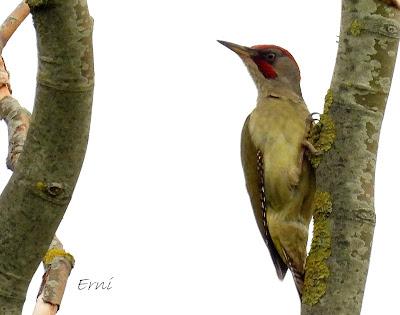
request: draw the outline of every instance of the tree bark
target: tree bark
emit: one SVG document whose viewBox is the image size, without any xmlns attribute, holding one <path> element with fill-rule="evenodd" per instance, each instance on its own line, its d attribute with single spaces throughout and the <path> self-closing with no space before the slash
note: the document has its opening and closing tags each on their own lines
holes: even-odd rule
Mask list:
<svg viewBox="0 0 400 315">
<path fill-rule="evenodd" d="M 88 139 L 94 80 L 92 42 L 91 38 L 93 21 L 89 14 L 85 0 L 28 0 L 37 34 L 39 67 L 35 103 L 27 139 L 15 170 L 0 198 L 0 314 L 8 315 L 21 314 L 22 308 L 29 283 L 42 258 L 46 252 L 71 198 L 83 161 Z"/>
<path fill-rule="evenodd" d="M 325 152 L 321 160 L 317 162 L 317 191 L 314 202 L 314 236 L 311 249 L 306 266 L 305 286 L 301 315 L 318 314 L 353 315 L 360 314 L 369 261 L 375 223 L 374 196 L 374 177 L 379 135 L 394 68 L 400 35 L 400 12 L 392 1 L 369 0 L 343 0 L 339 46 L 333 78 L 326 99 L 324 110 L 319 127 L 321 132 L 316 142 Z"/>
<path fill-rule="evenodd" d="M 8 41 L 19 26 L 29 14 L 30 11 L 28 6 L 25 1 L 22 1 L 10 15 L 6 19 L 1 26 L 0 37 L 0 54 L 2 54 L 2 51 Z"/>
<path fill-rule="evenodd" d="M 43 275 L 42 282 L 37 299 L 37 302 L 34 310 L 33 315 L 52 315 L 56 314 L 61 304 L 68 278 L 73 267 L 74 263 L 74 259 L 72 255 L 64 251 L 63 246 L 55 235 L 49 249 L 43 259 L 45 270 L 45 274 Z"/>
</svg>

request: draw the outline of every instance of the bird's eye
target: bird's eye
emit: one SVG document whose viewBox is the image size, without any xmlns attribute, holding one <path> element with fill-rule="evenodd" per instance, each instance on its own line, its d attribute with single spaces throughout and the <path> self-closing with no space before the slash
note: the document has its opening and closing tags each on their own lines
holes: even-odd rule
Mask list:
<svg viewBox="0 0 400 315">
<path fill-rule="evenodd" d="M 269 62 L 271 63 L 275 61 L 276 55 L 276 54 L 272 52 L 268 52 L 264 54 L 264 58 Z"/>
</svg>

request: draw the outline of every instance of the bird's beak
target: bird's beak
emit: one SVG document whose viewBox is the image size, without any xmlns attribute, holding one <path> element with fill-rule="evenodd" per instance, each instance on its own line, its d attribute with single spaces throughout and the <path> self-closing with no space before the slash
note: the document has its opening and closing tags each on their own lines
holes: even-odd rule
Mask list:
<svg viewBox="0 0 400 315">
<path fill-rule="evenodd" d="M 255 56 L 259 53 L 255 49 L 244 46 L 243 46 L 229 42 L 220 40 L 217 40 L 219 43 L 225 46 L 230 49 L 236 53 L 241 57 L 250 57 Z"/>
</svg>

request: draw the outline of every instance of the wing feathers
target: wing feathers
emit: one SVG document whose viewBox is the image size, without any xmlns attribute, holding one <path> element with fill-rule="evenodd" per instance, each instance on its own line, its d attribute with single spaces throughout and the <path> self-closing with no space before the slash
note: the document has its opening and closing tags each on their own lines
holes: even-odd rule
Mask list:
<svg viewBox="0 0 400 315">
<path fill-rule="evenodd" d="M 246 120 L 242 131 L 241 152 L 242 164 L 244 171 L 247 189 L 249 194 L 254 213 L 259 229 L 268 248 L 277 273 L 279 280 L 284 278 L 288 268 L 278 253 L 272 241 L 269 231 L 266 217 L 267 201 L 267 197 L 265 193 L 264 179 L 263 158 L 262 152 L 256 148 L 251 138 L 248 125 L 250 116 Z"/>
</svg>

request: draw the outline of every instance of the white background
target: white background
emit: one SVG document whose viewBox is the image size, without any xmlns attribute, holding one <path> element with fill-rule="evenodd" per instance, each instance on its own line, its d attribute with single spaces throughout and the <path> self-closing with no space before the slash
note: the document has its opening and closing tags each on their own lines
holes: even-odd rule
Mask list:
<svg viewBox="0 0 400 315">
<path fill-rule="evenodd" d="M 281 283 L 277 278 L 269 255 L 256 226 L 244 184 L 239 154 L 240 133 L 244 120 L 255 104 L 256 90 L 244 66 L 236 55 L 215 41 L 221 39 L 246 45 L 274 43 L 291 50 L 301 67 L 303 95 L 311 111 L 321 111 L 324 96 L 329 85 L 335 60 L 339 30 L 340 1 L 328 1 L 321 4 L 314 1 L 227 0 L 215 1 L 99 1 L 89 0 L 90 11 L 95 20 L 94 39 L 96 82 L 90 142 L 79 182 L 58 234 L 64 245 L 76 258 L 76 266 L 72 272 L 59 314 L 139 314 L 143 315 L 216 314 L 299 314 L 299 301 L 290 275 Z M 397 203 L 399 167 L 398 163 L 399 105 L 399 71 L 395 75 L 381 136 L 376 179 L 376 200 L 377 222 L 369 275 L 362 315 L 374 315 L 381 311 L 384 302 L 387 314 L 394 314 L 398 306 L 398 235 L 399 207 Z M 12 76 L 14 95 L 28 109 L 32 109 L 37 64 L 35 36 L 29 17 L 10 41 L 3 54 Z M 31 314 L 42 273 L 41 266 L 30 287 L 23 315 Z M 78 290 L 79 279 L 108 282 L 112 276 L 112 290 Z M 2 5 L 2 20 L 16 6 L 17 1 L 4 1 Z M 4 124 L 0 136 L 4 161 L 6 157 L 6 128 Z M 1 169 L 1 178 L 4 186 L 10 175 L 4 164 Z"/>
</svg>

